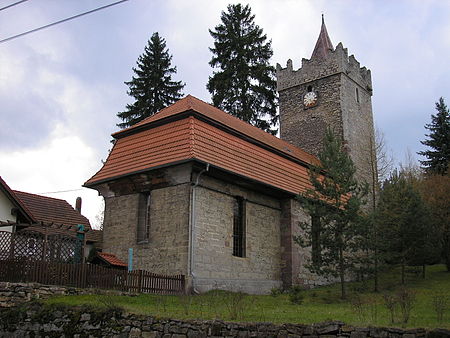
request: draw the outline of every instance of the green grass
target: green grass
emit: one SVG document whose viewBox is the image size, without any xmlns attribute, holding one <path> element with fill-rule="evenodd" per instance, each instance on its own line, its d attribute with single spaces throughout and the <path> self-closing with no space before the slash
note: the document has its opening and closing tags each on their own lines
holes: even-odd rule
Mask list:
<svg viewBox="0 0 450 338">
<path fill-rule="evenodd" d="M 400 276 L 398 270 L 383 273 L 380 277 L 381 293 L 372 293 L 373 281 L 353 283 L 348 284 L 349 296 L 347 301 L 340 300 L 340 285 L 335 285 L 304 291 L 304 299 L 300 305 L 292 304 L 287 293 L 276 296 L 267 295 L 261 296 L 247 295 L 242 299 L 238 295 L 228 292 L 215 290 L 202 295 L 188 296 L 173 296 L 143 295 L 135 296 L 95 295 L 65 296 L 55 297 L 47 300 L 46 303 L 73 305 L 80 305 L 85 304 L 108 307 L 117 306 L 121 307 L 130 313 L 182 319 L 215 319 L 257 322 L 290 323 L 310 324 L 331 320 L 340 320 L 350 325 L 361 326 L 396 326 L 434 328 L 438 327 L 450 329 L 450 273 L 446 272 L 443 264 L 427 267 L 427 276 L 423 280 L 420 274 L 409 273 L 406 287 L 414 293 L 416 299 L 411 312 L 410 321 L 405 325 L 398 319 L 391 324 L 389 311 L 385 307 L 382 294 L 398 292 Z M 435 296 L 447 298 L 447 308 L 442 322 L 438 322 L 432 303 Z M 356 297 L 360 297 L 360 312 L 354 307 Z"/>
</svg>

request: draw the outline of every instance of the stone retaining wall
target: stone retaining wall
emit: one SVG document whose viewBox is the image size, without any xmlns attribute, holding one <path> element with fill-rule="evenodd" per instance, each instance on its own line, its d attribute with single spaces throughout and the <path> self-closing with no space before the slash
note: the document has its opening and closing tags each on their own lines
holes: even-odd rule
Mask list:
<svg viewBox="0 0 450 338">
<path fill-rule="evenodd" d="M 48 297 L 58 295 L 68 295 L 91 294 L 93 293 L 98 294 L 106 294 L 110 293 L 117 294 L 133 295 L 135 294 L 117 291 L 90 289 L 79 289 L 71 287 L 44 285 L 36 283 L 22 283 L 0 282 L 0 309 L 13 307 L 29 301 L 48 298 Z"/>
<path fill-rule="evenodd" d="M 357 328 L 348 326 L 341 322 L 330 322 L 313 325 L 306 325 L 286 324 L 276 325 L 268 323 L 236 323 L 217 321 L 186 320 L 184 321 L 123 314 L 120 310 L 114 309 L 100 311 L 90 308 L 67 308 L 59 306 L 44 306 L 37 304 L 27 304 L 27 307 L 20 308 L 4 309 L 0 311 L 0 337 L 127 337 L 156 337 L 171 338 L 194 337 L 289 337 L 330 338 L 338 337 L 343 338 L 364 338 L 368 337 L 381 338 L 439 338 L 450 337 L 450 331 L 441 329 L 429 331 L 422 329 L 407 330 L 392 328 Z"/>
</svg>

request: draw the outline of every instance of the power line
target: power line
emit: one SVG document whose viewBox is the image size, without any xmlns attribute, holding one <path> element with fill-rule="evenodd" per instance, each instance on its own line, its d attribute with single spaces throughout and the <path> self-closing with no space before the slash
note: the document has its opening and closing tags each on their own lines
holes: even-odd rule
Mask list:
<svg viewBox="0 0 450 338">
<path fill-rule="evenodd" d="M 22 1 L 18 1 L 14 3 L 1 8 L 0 7 L 0 11 L 4 10 L 17 5 L 24 2 L 29 1 L 27 0 L 20 0 Z"/>
<path fill-rule="evenodd" d="M 39 27 L 26 32 L 15 35 L 2 40 L 0 40 L 0 44 L 23 36 L 42 30 L 58 24 L 66 22 L 80 17 L 95 12 L 117 5 L 124 2 L 128 1 L 130 0 L 121 0 L 110 4 L 85 12 L 78 14 L 74 16 L 57 21 L 44 26 Z"/>
<path fill-rule="evenodd" d="M 81 188 L 76 189 L 64 190 L 60 191 L 48 192 L 36 193 L 39 195 L 51 194 L 62 193 L 68 192 L 79 191 L 84 190 Z"/>
</svg>

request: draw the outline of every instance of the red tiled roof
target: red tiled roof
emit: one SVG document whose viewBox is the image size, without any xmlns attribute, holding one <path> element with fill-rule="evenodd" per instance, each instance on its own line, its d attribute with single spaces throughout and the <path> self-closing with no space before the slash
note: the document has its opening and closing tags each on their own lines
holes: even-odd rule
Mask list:
<svg viewBox="0 0 450 338">
<path fill-rule="evenodd" d="M 39 222 L 62 224 L 69 226 L 74 226 L 78 224 L 82 224 L 90 228 L 89 220 L 73 208 L 68 202 L 64 200 L 18 191 L 13 191 L 16 196 L 31 213 L 36 221 Z"/>
<path fill-rule="evenodd" d="M 307 163 L 316 161 L 316 157 L 295 146 L 241 120 L 209 104 L 188 94 L 186 97 L 163 109 L 154 115 L 147 118 L 131 127 L 112 134 L 113 137 L 120 138 L 122 134 L 126 134 L 135 129 L 141 128 L 145 126 L 186 111 L 194 111 L 222 125 L 232 129 L 245 136 Z"/>
<path fill-rule="evenodd" d="M 115 256 L 114 254 L 102 252 L 97 252 L 97 255 L 103 260 L 109 264 L 113 266 L 127 267 L 127 264 L 122 261 Z"/>
<path fill-rule="evenodd" d="M 117 140 L 105 164 L 85 185 L 90 186 L 125 175 L 184 160 L 195 159 L 209 163 L 214 166 L 296 194 L 310 187 L 306 164 L 318 161 L 315 157 L 292 145 L 189 95 L 183 99 L 135 125 L 113 135 Z M 169 118 L 187 111 L 198 113 L 190 116 L 186 115 L 177 121 Z"/>
</svg>

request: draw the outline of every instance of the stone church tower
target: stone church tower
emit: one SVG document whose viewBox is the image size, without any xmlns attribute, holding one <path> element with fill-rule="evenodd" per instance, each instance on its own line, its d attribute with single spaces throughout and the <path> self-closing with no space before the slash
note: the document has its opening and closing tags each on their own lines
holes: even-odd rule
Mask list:
<svg viewBox="0 0 450 338">
<path fill-rule="evenodd" d="M 357 179 L 364 180 L 370 184 L 372 180 L 372 172 L 376 172 L 374 145 L 374 131 L 371 99 L 372 93 L 371 73 L 357 61 L 352 54 L 349 58 L 347 49 L 340 43 L 334 48 L 330 39 L 322 15 L 322 24 L 320 34 L 310 59 L 302 59 L 301 69 L 293 70 L 292 61 L 288 60 L 286 69 L 277 64 L 277 89 L 279 93 L 280 117 L 280 126 L 281 138 L 315 155 L 321 150 L 323 137 L 327 127 L 331 128 L 335 134 L 341 137 L 357 168 Z"/>
</svg>

